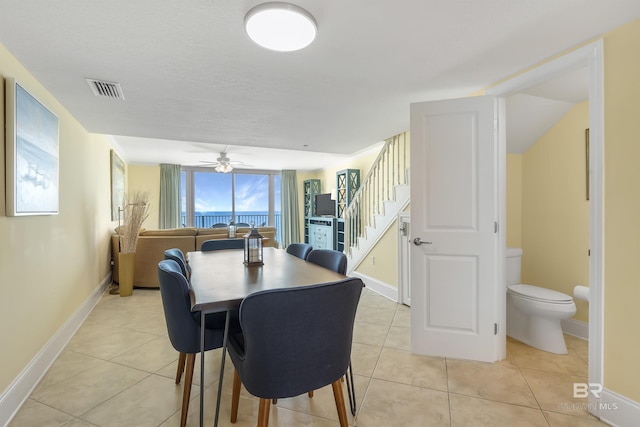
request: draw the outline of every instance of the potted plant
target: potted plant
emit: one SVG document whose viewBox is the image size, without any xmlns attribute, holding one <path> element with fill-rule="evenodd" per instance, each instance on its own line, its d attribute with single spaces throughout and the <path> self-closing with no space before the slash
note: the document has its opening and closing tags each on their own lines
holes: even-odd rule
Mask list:
<svg viewBox="0 0 640 427">
<path fill-rule="evenodd" d="M 133 286 L 135 259 L 135 255 L 138 238 L 143 223 L 149 214 L 149 204 L 148 200 L 149 196 L 147 192 L 135 191 L 125 196 L 122 207 L 118 208 L 119 216 L 119 222 L 122 218 L 122 223 L 118 228 L 120 249 L 119 254 L 119 290 L 120 296 L 129 296 L 132 294 Z"/>
</svg>

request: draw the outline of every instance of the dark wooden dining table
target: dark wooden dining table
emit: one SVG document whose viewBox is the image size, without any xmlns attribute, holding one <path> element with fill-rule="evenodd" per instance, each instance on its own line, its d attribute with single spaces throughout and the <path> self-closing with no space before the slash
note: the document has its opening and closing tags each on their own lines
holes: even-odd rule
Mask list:
<svg viewBox="0 0 640 427">
<path fill-rule="evenodd" d="M 238 308 L 245 297 L 255 292 L 264 290 L 305 286 L 342 280 L 347 276 L 308 262 L 289 254 L 284 250 L 268 247 L 263 252 L 264 266 L 245 266 L 243 262 L 243 250 L 223 250 L 203 252 L 199 251 L 187 253 L 187 257 L 191 270 L 191 311 L 202 312 L 200 346 L 201 351 L 200 392 L 200 426 L 203 426 L 204 388 L 204 347 L 205 313 L 227 312 L 226 318 L 214 425 L 217 426 L 218 420 L 230 316 L 231 311 Z"/>
</svg>

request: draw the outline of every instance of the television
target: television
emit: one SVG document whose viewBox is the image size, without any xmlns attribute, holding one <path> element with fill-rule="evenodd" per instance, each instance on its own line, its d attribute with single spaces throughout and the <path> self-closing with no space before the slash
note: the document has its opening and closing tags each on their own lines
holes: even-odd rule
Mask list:
<svg viewBox="0 0 640 427">
<path fill-rule="evenodd" d="M 315 196 L 315 216 L 335 216 L 336 210 L 336 206 L 335 202 L 331 197 L 330 192 L 325 194 L 319 194 Z"/>
</svg>

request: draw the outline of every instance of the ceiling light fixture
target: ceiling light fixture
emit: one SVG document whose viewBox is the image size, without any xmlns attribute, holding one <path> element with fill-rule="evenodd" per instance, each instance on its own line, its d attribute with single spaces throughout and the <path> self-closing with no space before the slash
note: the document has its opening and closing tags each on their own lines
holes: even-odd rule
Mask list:
<svg viewBox="0 0 640 427">
<path fill-rule="evenodd" d="M 270 2 L 255 6 L 245 15 L 245 28 L 248 35 L 255 43 L 268 49 L 284 52 L 299 50 L 309 45 L 315 39 L 317 32 L 316 21 L 310 13 L 301 7 L 289 3 L 279 2 Z"/>
<path fill-rule="evenodd" d="M 230 164 L 226 163 L 222 163 L 215 166 L 215 168 L 216 172 L 223 173 L 228 173 L 232 171 L 234 169 L 233 168 Z"/>
</svg>

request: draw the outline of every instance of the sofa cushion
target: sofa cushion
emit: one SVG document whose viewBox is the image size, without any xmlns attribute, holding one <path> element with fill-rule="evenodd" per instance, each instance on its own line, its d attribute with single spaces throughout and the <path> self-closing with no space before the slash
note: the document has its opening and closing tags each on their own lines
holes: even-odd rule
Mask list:
<svg viewBox="0 0 640 427">
<path fill-rule="evenodd" d="M 228 234 L 228 232 L 227 228 L 200 228 L 196 229 L 196 235 L 201 236 L 205 235 L 206 236 L 219 236 L 219 238 L 226 238 Z"/>
<path fill-rule="evenodd" d="M 168 229 L 146 230 L 142 231 L 138 234 L 141 236 L 194 236 L 198 233 L 196 228 L 176 228 L 174 229 Z"/>
</svg>

